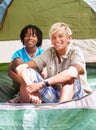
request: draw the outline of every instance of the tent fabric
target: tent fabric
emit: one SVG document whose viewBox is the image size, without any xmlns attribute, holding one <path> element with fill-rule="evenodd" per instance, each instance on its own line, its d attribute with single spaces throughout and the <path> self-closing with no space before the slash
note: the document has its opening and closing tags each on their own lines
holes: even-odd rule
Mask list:
<svg viewBox="0 0 96 130">
<path fill-rule="evenodd" d="M 0 29 L 2 27 L 6 13 L 10 4 L 12 1 L 13 0 L 2 0 L 0 3 Z"/>
<path fill-rule="evenodd" d="M 7 70 L 5 71 L 0 71 L 0 102 L 5 102 L 12 98 L 13 98 L 13 97 L 16 92 L 15 93 L 15 89 L 16 88 L 12 87 L 12 80 L 8 77 L 8 73 Z"/>
<path fill-rule="evenodd" d="M 96 13 L 96 0 L 82 0 L 85 1 Z"/>
<path fill-rule="evenodd" d="M 14 89 L 12 86 L 12 82 L 10 78 L 8 77 L 7 70 L 5 71 L 0 71 L 0 116 L 0 130 L 55 130 L 82 130 L 96 130 L 96 81 L 96 67 L 94 63 L 94 65 L 88 64 L 89 71 L 90 75 L 88 73 L 88 82 L 90 78 L 90 83 L 95 82 L 95 84 L 91 86 L 94 92 L 89 95 L 84 97 L 79 100 L 74 101 L 66 102 L 59 104 L 60 103 L 52 104 L 43 104 L 39 105 L 35 104 L 9 104 L 5 102 L 12 97 L 12 93 L 14 96 Z M 94 67 L 94 71 L 93 69 Z M 94 74 L 94 78 L 93 76 Z"/>
<path fill-rule="evenodd" d="M 59 104 L 43 104 L 39 105 L 29 104 L 0 104 L 0 129 L 4 130 L 8 129 L 7 130 L 29 130 L 67 130 L 96 130 L 96 91 L 93 92 L 93 93 L 81 99 L 76 101 L 72 101 Z"/>
<path fill-rule="evenodd" d="M 74 45 L 80 47 L 81 50 L 84 55 L 85 61 L 88 62 L 96 62 L 96 38 L 94 39 L 81 39 L 83 40 L 79 39 L 73 39 L 72 42 Z M 22 42 L 19 40 L 13 40 L 11 41 L 0 41 L 0 48 L 2 48 L 0 52 L 0 63 L 9 63 L 11 59 L 11 57 L 15 51 L 23 47 Z M 41 47 L 45 50 L 51 46 L 52 46 L 50 39 L 43 39 L 42 45 Z"/>
<path fill-rule="evenodd" d="M 34 24 L 40 27 L 43 33 L 44 40 L 45 38 L 49 38 L 48 33 L 51 25 L 57 22 L 61 22 L 60 21 L 67 23 L 71 28 L 73 32 L 73 37 L 77 39 L 96 38 L 96 14 L 87 3 L 82 0 L 77 1 L 75 0 L 57 0 L 59 1 L 53 0 L 35 0 L 37 1 L 32 0 L 28 0 L 28 3 L 26 0 L 22 0 L 18 1 L 19 0 L 14 0 L 8 10 L 6 18 L 2 28 L 0 32 L 0 40 L 7 40 L 5 41 L 12 40 L 18 40 L 20 32 L 23 27 L 28 24 Z"/>
<path fill-rule="evenodd" d="M 39 105 L 31 104 L 9 104 L 5 102 L 9 99 L 15 94 L 15 90 L 12 86 L 12 82 L 10 78 L 8 76 L 7 71 L 0 71 L 0 125 L 0 129 L 3 130 L 58 130 L 95 130 L 96 128 L 96 90 L 95 92 L 96 86 L 96 75 L 95 77 L 96 72 L 96 68 L 90 70 L 90 67 L 89 70 L 91 72 L 90 78 L 88 74 L 88 81 L 93 84 L 91 84 L 92 88 L 94 88 L 94 92 L 91 94 L 79 100 L 67 102 L 60 104 L 43 104 Z M 0 31 L 0 40 L 6 41 L 11 40 L 15 40 L 19 39 L 19 34 L 22 28 L 26 25 L 31 23 L 36 25 L 40 27 L 43 32 L 43 34 L 44 38 L 48 38 L 48 34 L 50 26 L 54 23 L 57 22 L 62 21 L 68 23 L 69 25 L 72 29 L 73 33 L 73 37 L 77 39 L 84 38 L 82 39 L 91 38 L 96 38 L 96 14 L 90 7 L 90 6 L 81 0 L 78 1 L 74 0 L 57 0 L 59 1 L 53 0 L 46 0 L 48 1 L 42 0 L 27 0 L 29 1 L 23 0 L 14 0 L 7 13 L 7 15 L 5 21 L 1 30 Z M 94 73 L 94 78 L 93 75 L 93 71 Z M 7 51 L 2 50 L 5 52 Z"/>
</svg>

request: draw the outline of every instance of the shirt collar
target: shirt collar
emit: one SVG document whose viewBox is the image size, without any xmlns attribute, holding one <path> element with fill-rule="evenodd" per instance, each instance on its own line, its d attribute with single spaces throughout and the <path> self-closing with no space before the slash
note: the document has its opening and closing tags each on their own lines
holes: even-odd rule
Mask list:
<svg viewBox="0 0 96 130">
<path fill-rule="evenodd" d="M 64 59 L 68 58 L 70 50 L 71 50 L 72 44 L 70 43 L 67 50 L 65 54 L 60 57 Z"/>
</svg>

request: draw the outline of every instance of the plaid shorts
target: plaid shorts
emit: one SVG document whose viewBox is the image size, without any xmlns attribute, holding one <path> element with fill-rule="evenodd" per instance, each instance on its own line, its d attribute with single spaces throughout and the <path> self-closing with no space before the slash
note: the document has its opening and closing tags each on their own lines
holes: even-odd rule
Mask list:
<svg viewBox="0 0 96 130">
<path fill-rule="evenodd" d="M 39 91 L 41 95 L 42 101 L 46 103 L 55 103 L 59 102 L 60 96 L 60 89 L 55 89 L 54 87 L 50 86 L 48 87 L 44 87 L 43 89 L 39 90 Z M 81 85 L 79 80 L 77 79 L 75 79 L 74 86 L 74 94 L 72 99 L 74 99 L 72 100 L 78 99 L 84 96 L 84 92 Z M 29 77 L 29 83 L 35 82 L 39 82 L 43 80 L 43 79 L 39 73 L 33 69 L 28 69 L 28 72 L 27 73 Z"/>
</svg>

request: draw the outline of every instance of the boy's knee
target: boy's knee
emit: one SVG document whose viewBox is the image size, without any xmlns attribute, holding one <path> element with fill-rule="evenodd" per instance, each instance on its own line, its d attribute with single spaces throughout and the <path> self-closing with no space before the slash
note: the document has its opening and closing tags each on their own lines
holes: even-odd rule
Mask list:
<svg viewBox="0 0 96 130">
<path fill-rule="evenodd" d="M 16 71 L 15 70 L 18 65 L 19 65 L 24 63 L 22 59 L 18 57 L 19 58 L 15 58 L 12 63 L 12 70 Z"/>
</svg>

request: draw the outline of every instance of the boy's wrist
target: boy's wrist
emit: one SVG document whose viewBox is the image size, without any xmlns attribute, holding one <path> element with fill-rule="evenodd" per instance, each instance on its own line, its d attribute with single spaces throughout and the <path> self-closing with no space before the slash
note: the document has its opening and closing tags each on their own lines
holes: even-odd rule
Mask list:
<svg viewBox="0 0 96 130">
<path fill-rule="evenodd" d="M 50 86 L 50 85 L 47 79 L 45 79 L 44 82 L 46 87 Z"/>
</svg>

